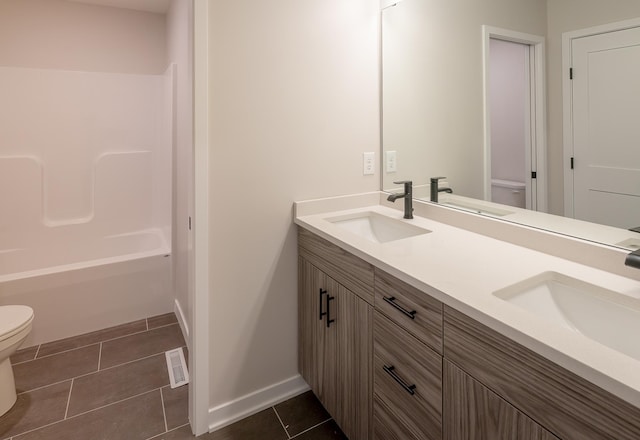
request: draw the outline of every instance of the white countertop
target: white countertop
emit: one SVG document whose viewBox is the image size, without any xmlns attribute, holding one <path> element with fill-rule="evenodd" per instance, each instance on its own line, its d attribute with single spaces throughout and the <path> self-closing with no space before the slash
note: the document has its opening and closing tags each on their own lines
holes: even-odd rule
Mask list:
<svg viewBox="0 0 640 440">
<path fill-rule="evenodd" d="M 640 408 L 640 361 L 598 343 L 582 335 L 552 324 L 529 312 L 494 296 L 493 292 L 548 271 L 560 273 L 640 300 L 640 282 L 587 266 L 458 228 L 417 215 L 411 220 L 402 220 L 402 211 L 380 205 L 381 192 L 295 203 L 294 222 L 411 285 L 426 292 L 445 304 L 460 311 L 630 403 Z M 433 231 L 427 234 L 381 244 L 373 242 L 349 232 L 324 219 L 360 211 L 373 211 Z M 628 335 L 640 341 L 639 335 Z"/>
</svg>

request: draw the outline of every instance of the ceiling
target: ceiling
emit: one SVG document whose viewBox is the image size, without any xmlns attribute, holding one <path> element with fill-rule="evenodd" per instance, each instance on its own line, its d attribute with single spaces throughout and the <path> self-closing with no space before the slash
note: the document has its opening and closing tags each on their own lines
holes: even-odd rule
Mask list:
<svg viewBox="0 0 640 440">
<path fill-rule="evenodd" d="M 171 0 L 69 0 L 67 1 L 105 6 L 129 9 L 165 14 L 168 11 Z"/>
</svg>

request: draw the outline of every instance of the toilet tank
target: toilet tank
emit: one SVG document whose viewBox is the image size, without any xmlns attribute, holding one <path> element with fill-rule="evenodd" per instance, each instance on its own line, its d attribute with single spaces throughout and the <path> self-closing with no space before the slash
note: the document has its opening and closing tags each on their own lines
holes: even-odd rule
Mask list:
<svg viewBox="0 0 640 440">
<path fill-rule="evenodd" d="M 526 187 L 524 182 L 520 182 L 507 180 L 492 179 L 491 184 L 492 201 L 496 203 L 522 208 L 526 208 Z"/>
</svg>

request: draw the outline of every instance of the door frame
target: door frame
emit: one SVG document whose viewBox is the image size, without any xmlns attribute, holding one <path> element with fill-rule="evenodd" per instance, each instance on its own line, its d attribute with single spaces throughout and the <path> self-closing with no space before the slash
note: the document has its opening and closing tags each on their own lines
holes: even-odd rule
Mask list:
<svg viewBox="0 0 640 440">
<path fill-rule="evenodd" d="M 208 85 L 209 81 L 209 65 L 208 42 L 209 35 L 208 8 L 208 0 L 193 0 L 193 56 L 193 131 L 194 135 L 193 158 L 193 214 L 194 218 L 193 245 L 189 253 L 189 283 L 188 294 L 191 305 L 191 323 L 192 331 L 190 352 L 189 417 L 193 434 L 200 435 L 209 432 L 210 359 L 209 304 L 209 176 L 209 139 L 208 135 L 209 101 Z"/>
<path fill-rule="evenodd" d="M 562 73 L 563 117 L 563 165 L 564 195 L 564 216 L 574 218 L 575 214 L 574 209 L 574 186 L 573 171 L 571 167 L 571 159 L 574 154 L 573 143 L 574 145 L 573 126 L 573 96 L 572 83 L 569 74 L 572 64 L 573 53 L 572 52 L 572 44 L 574 39 L 620 31 L 633 28 L 640 27 L 640 18 L 626 20 L 562 33 Z"/>
<path fill-rule="evenodd" d="M 484 110 L 483 114 L 484 134 L 484 200 L 491 200 L 491 144 L 489 84 L 490 64 L 490 40 L 495 39 L 528 45 L 530 50 L 529 76 L 531 87 L 529 98 L 530 110 L 530 120 L 528 126 L 530 151 L 526 154 L 528 170 L 536 172 L 536 185 L 531 184 L 531 176 L 527 180 L 527 207 L 536 211 L 547 212 L 547 136 L 546 132 L 545 43 L 545 37 L 490 26 L 482 25 L 483 49 L 483 92 Z"/>
</svg>

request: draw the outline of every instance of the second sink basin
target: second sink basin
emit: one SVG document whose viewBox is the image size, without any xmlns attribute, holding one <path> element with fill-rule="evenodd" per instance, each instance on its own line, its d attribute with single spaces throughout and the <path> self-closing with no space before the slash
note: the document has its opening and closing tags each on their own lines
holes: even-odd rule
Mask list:
<svg viewBox="0 0 640 440">
<path fill-rule="evenodd" d="M 640 300 L 609 290 L 554 272 L 546 272 L 532 278 L 500 290 L 494 293 L 497 297 L 526 310 L 547 321 L 581 334 L 608 347 L 623 353 L 640 361 L 640 341 L 637 337 L 640 332 Z"/>
<path fill-rule="evenodd" d="M 327 218 L 326 220 L 350 232 L 377 243 L 384 243 L 429 233 L 432 231 L 411 224 L 402 220 L 390 217 L 371 211 L 366 211 L 337 217 Z"/>
</svg>

